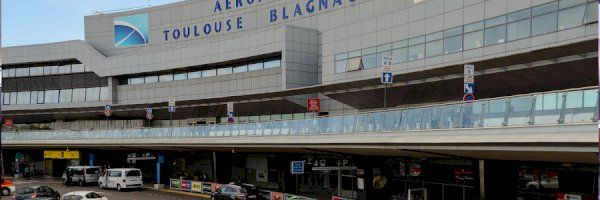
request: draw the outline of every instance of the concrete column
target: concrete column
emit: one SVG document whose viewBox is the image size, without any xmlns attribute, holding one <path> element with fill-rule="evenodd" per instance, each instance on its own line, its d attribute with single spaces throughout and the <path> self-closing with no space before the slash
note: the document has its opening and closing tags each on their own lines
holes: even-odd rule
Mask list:
<svg viewBox="0 0 600 200">
<path fill-rule="evenodd" d="M 485 198 L 485 161 L 483 160 L 479 160 L 478 163 L 479 181 L 479 198 L 480 200 L 484 200 Z"/>
</svg>

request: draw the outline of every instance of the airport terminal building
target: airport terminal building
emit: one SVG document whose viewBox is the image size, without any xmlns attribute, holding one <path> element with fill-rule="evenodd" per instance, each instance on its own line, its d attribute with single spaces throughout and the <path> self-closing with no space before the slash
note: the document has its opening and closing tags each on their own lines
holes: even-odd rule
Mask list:
<svg viewBox="0 0 600 200">
<path fill-rule="evenodd" d="M 594 199 L 598 196 L 597 164 L 598 144 L 598 2 L 586 0 L 189 0 L 170 4 L 120 12 L 95 14 L 85 17 L 85 39 L 53 43 L 2 48 L 2 145 L 5 169 L 20 168 L 19 164 L 34 163 L 41 174 L 59 176 L 67 165 L 89 165 L 134 166 L 142 169 L 148 182 L 168 183 L 170 179 L 189 174 L 189 179 L 206 174 L 211 182 L 228 183 L 235 180 L 256 185 L 260 188 L 318 199 L 414 199 L 425 195 L 427 199 L 563 199 L 569 198 Z M 294 171 L 292 161 L 303 161 L 303 171 Z"/>
</svg>

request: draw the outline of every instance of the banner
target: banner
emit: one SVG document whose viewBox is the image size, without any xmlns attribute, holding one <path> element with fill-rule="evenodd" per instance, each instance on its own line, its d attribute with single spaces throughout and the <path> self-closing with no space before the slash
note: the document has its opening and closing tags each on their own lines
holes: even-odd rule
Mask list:
<svg viewBox="0 0 600 200">
<path fill-rule="evenodd" d="M 191 181 L 187 180 L 181 180 L 181 191 L 191 191 Z"/>
<path fill-rule="evenodd" d="M 75 150 L 68 151 L 54 150 L 44 150 L 44 158 L 55 159 L 79 159 L 79 151 Z"/>
<path fill-rule="evenodd" d="M 284 194 L 279 192 L 271 192 L 271 200 L 284 200 Z"/>
<path fill-rule="evenodd" d="M 216 192 L 218 188 L 220 188 L 222 185 L 223 184 L 213 183 L 211 185 L 211 192 Z"/>
<path fill-rule="evenodd" d="M 170 184 L 170 189 L 181 190 L 181 180 L 177 179 L 171 179 Z"/>
<path fill-rule="evenodd" d="M 206 182 L 201 182 L 202 188 L 202 192 L 205 193 L 211 193 L 212 191 L 212 183 Z"/>
<path fill-rule="evenodd" d="M 194 181 L 192 181 L 191 184 L 191 192 L 196 192 L 201 193 L 202 191 L 202 182 Z"/>
</svg>

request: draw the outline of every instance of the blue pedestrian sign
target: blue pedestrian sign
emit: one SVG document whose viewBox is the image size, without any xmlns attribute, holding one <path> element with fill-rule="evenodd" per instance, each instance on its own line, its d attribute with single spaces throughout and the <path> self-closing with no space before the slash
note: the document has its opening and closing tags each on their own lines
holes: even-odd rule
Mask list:
<svg viewBox="0 0 600 200">
<path fill-rule="evenodd" d="M 393 76 L 392 72 L 383 72 L 381 78 L 381 83 L 386 84 L 392 84 L 393 82 Z"/>
<path fill-rule="evenodd" d="M 110 104 L 106 104 L 105 106 L 105 110 L 111 110 L 112 106 Z"/>
<path fill-rule="evenodd" d="M 174 106 L 168 106 L 168 111 L 172 113 L 176 111 L 176 107 Z"/>
<path fill-rule="evenodd" d="M 147 108 L 146 109 L 146 113 L 148 114 L 152 114 L 152 109 L 153 108 L 149 107 Z"/>
<path fill-rule="evenodd" d="M 474 94 L 474 83 L 465 83 L 464 88 L 464 94 Z"/>
<path fill-rule="evenodd" d="M 303 174 L 304 172 L 304 162 L 302 161 L 292 161 L 291 164 L 291 174 Z"/>
</svg>

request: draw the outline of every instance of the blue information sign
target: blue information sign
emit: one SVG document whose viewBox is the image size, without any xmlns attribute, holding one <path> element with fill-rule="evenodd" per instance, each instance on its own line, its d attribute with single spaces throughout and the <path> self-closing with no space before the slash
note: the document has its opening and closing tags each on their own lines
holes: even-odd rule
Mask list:
<svg viewBox="0 0 600 200">
<path fill-rule="evenodd" d="M 302 161 L 292 161 L 291 164 L 291 174 L 303 174 L 304 172 L 304 162 Z"/>
<path fill-rule="evenodd" d="M 392 72 L 383 72 L 382 75 L 381 79 L 381 83 L 385 84 L 389 84 L 393 83 L 393 76 Z"/>
</svg>

